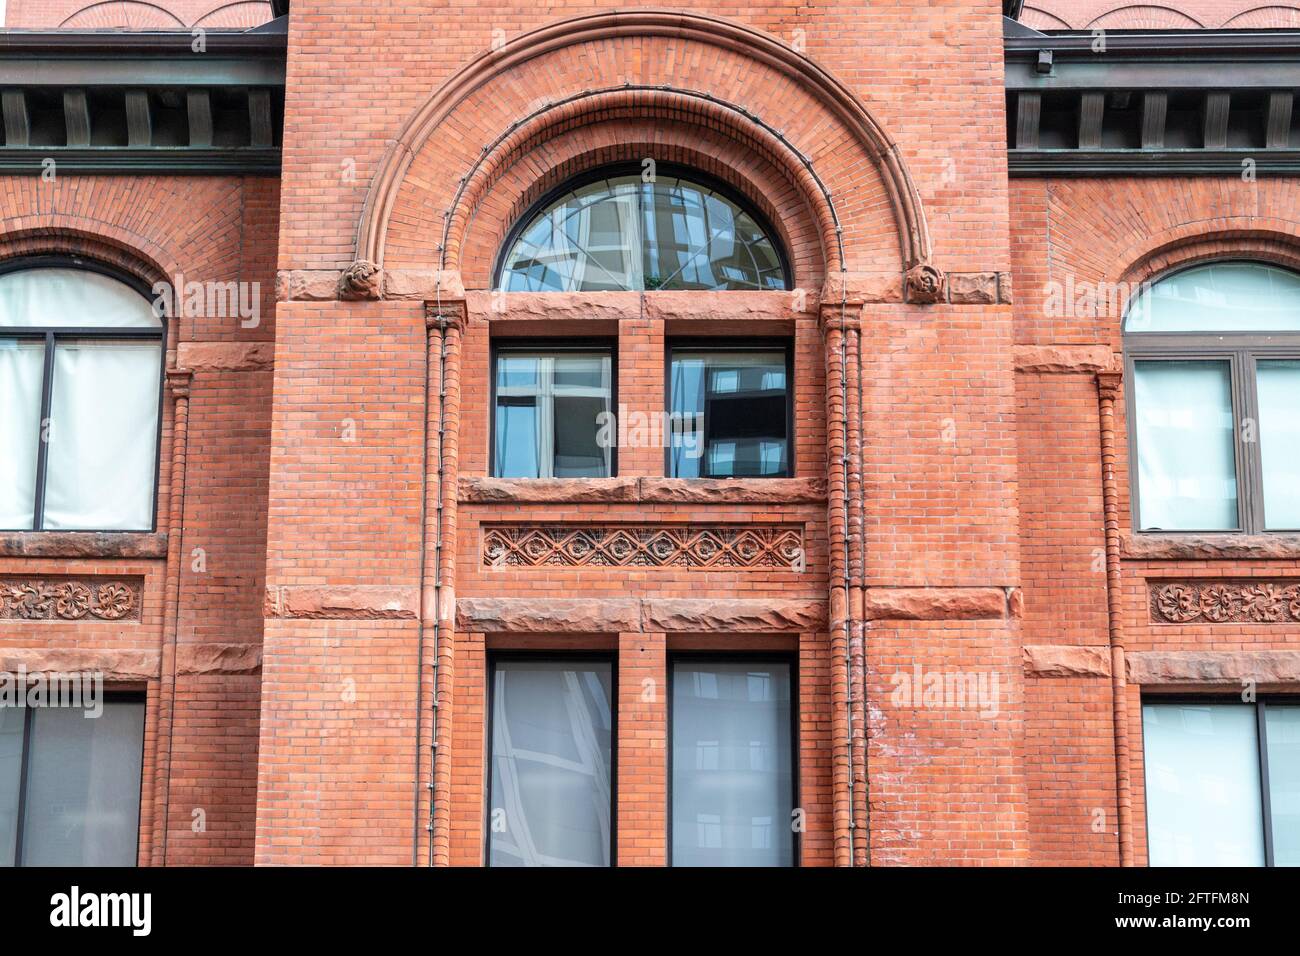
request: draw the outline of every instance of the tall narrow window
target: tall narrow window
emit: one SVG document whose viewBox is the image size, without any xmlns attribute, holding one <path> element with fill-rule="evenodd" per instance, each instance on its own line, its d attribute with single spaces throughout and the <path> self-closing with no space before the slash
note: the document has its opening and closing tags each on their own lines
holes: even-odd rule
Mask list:
<svg viewBox="0 0 1300 956">
<path fill-rule="evenodd" d="M 491 781 L 487 823 L 488 861 L 491 866 L 610 866 L 613 859 L 615 692 L 611 660 L 502 656 L 493 659 L 490 673 Z"/>
<path fill-rule="evenodd" d="M 788 662 L 766 660 L 708 660 L 682 656 L 672 662 L 671 725 L 671 863 L 680 866 L 793 866 L 795 849 L 792 815 L 794 807 L 791 668 Z"/>
<path fill-rule="evenodd" d="M 789 273 L 784 257 L 762 217 L 734 191 L 704 175 L 661 163 L 652 178 L 645 178 L 640 166 L 608 168 L 575 180 L 545 198 L 519 222 L 506 243 L 497 284 L 504 291 L 565 292 L 683 290 L 784 290 L 789 288 Z"/>
<path fill-rule="evenodd" d="M 1130 431 L 1133 437 L 1135 528 L 1148 531 L 1275 531 L 1300 529 L 1300 356 L 1300 275 L 1271 266 L 1246 262 L 1222 262 L 1190 268 L 1153 283 L 1133 300 L 1125 318 L 1125 346 L 1129 364 Z"/>
<path fill-rule="evenodd" d="M 145 703 L 137 697 L 117 695 L 103 702 L 102 714 L 73 707 L 31 708 L 0 708 L 0 863 L 24 866 L 45 865 L 134 866 L 137 853 Z"/>
<path fill-rule="evenodd" d="M 503 347 L 496 351 L 495 367 L 494 476 L 512 478 L 609 477 L 612 473 L 617 431 L 612 418 L 613 385 L 612 352 L 607 349 L 544 350 Z"/>
<path fill-rule="evenodd" d="M 670 430 L 668 454 L 672 478 L 789 477 L 791 428 L 790 355 L 787 347 L 731 345 L 704 348 L 685 343 L 671 349 L 669 394 Z"/>
<path fill-rule="evenodd" d="M 1300 865 L 1300 705 L 1290 701 L 1261 699 L 1253 704 L 1215 700 L 1147 701 L 1143 707 L 1148 855 L 1152 866 Z"/>
<path fill-rule="evenodd" d="M 0 273 L 0 405 L 7 413 L 0 417 L 0 530 L 150 530 L 153 526 L 159 427 L 163 326 L 142 292 L 97 271 L 52 264 Z"/>
</svg>

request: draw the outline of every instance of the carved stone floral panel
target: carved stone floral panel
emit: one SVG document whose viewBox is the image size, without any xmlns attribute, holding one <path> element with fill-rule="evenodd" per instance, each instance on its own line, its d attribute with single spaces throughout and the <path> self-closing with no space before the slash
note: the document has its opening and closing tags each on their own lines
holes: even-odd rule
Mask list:
<svg viewBox="0 0 1300 956">
<path fill-rule="evenodd" d="M 1150 613 L 1152 622 L 1182 624 L 1189 623 L 1216 624 L 1220 623 L 1293 624 L 1300 622 L 1300 580 L 1231 580 L 1210 580 L 1168 581 L 1148 581 Z"/>
<path fill-rule="evenodd" d="M 483 528 L 483 565 L 490 567 L 633 567 L 729 570 L 805 570 L 806 563 L 801 526 L 511 526 L 496 525 Z"/>
<path fill-rule="evenodd" d="M 68 577 L 4 576 L 0 579 L 0 620 L 61 621 L 92 620 L 113 621 L 140 620 L 143 579 L 139 577 Z"/>
</svg>

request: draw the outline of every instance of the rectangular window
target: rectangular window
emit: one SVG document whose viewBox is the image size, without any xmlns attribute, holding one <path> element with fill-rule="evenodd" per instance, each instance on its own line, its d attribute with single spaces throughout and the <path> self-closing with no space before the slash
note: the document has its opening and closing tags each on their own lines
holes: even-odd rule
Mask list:
<svg viewBox="0 0 1300 956">
<path fill-rule="evenodd" d="M 1239 529 L 1235 424 L 1230 361 L 1138 361 L 1134 363 L 1135 426 L 1139 476 L 1140 520 L 1142 530 L 1234 530 Z"/>
<path fill-rule="evenodd" d="M 489 866 L 609 866 L 613 861 L 615 693 L 612 659 L 527 656 L 496 656 L 490 665 L 490 798 L 486 823 Z"/>
<path fill-rule="evenodd" d="M 787 661 L 680 657 L 671 663 L 671 864 L 679 866 L 793 866 L 795 859 L 792 682 L 792 667 Z"/>
<path fill-rule="evenodd" d="M 134 866 L 137 857 L 145 703 L 139 697 L 116 695 L 105 702 L 99 717 L 80 707 L 34 708 L 0 707 L 0 863 L 25 866 Z"/>
<path fill-rule="evenodd" d="M 618 435 L 612 420 L 613 386 L 612 349 L 559 350 L 510 348 L 500 348 L 495 355 L 494 386 L 494 451 L 493 476 L 507 478 L 610 477 L 613 472 L 612 452 Z"/>
<path fill-rule="evenodd" d="M 1265 513 L 1264 527 L 1271 530 L 1300 530 L 1300 405 L 1300 361 L 1290 360 L 1261 361 L 1257 362 L 1257 378 L 1260 422 L 1259 427 L 1262 463 L 1263 501 Z"/>
<path fill-rule="evenodd" d="M 1263 700 L 1253 703 L 1209 701 L 1145 702 L 1143 712 L 1148 844 L 1149 863 L 1154 866 L 1235 866 L 1292 865 L 1300 864 L 1300 704 Z"/>
<path fill-rule="evenodd" d="M 668 407 L 670 415 L 669 474 L 679 478 L 790 477 L 790 439 L 792 416 L 790 349 L 786 346 L 746 346 L 742 344 L 705 348 L 685 343 L 670 350 Z"/>
</svg>

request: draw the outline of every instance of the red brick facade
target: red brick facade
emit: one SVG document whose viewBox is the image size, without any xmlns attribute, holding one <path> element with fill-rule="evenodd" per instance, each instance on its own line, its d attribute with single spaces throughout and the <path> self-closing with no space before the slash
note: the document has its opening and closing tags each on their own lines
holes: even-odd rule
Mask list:
<svg viewBox="0 0 1300 956">
<path fill-rule="evenodd" d="M 668 657 L 676 651 L 784 651 L 796 659 L 802 865 L 1145 863 L 1140 695 L 1173 685 L 1234 691 L 1246 671 L 1294 691 L 1300 668 L 1260 653 L 1295 649 L 1294 625 L 1152 623 L 1147 581 L 1300 577 L 1300 544 L 1288 539 L 1150 540 L 1132 534 L 1120 317 L 1053 318 L 1042 293 L 1052 281 L 1134 281 L 1221 254 L 1299 263 L 1300 195 L 1292 178 L 1008 178 L 1001 4 L 980 0 L 911 4 L 684 4 L 670 12 L 570 3 L 486 7 L 295 0 L 291 8 L 282 177 L 6 176 L 0 196 L 0 254 L 76 252 L 152 281 L 174 275 L 261 283 L 262 321 L 171 320 L 157 533 L 97 542 L 52 533 L 0 534 L 0 575 L 138 575 L 144 580 L 139 622 L 0 622 L 0 661 L 30 670 L 87 667 L 148 693 L 139 861 L 143 864 L 482 864 L 484 856 L 487 655 L 505 649 L 606 651 L 618 660 L 617 863 L 655 866 L 667 862 Z M 663 447 L 620 447 L 615 478 L 523 481 L 490 478 L 491 346 L 517 338 L 599 337 L 616 342 L 618 402 L 646 412 L 664 408 L 666 340 L 685 337 L 780 337 L 793 343 L 793 478 L 723 482 L 666 478 Z M 795 275 L 791 292 L 494 293 L 492 266 L 510 228 L 539 197 L 578 172 L 644 158 L 693 166 L 722 179 L 771 219 Z M 793 526 L 802 538 L 803 562 L 788 569 L 509 566 L 484 561 L 485 533 L 497 525 Z M 899 676 L 977 673 L 997 682 L 996 712 L 899 699 Z M 80 6 L 11 1 L 10 24 L 120 26 Z M 168 4 L 188 27 L 214 4 Z"/>
</svg>

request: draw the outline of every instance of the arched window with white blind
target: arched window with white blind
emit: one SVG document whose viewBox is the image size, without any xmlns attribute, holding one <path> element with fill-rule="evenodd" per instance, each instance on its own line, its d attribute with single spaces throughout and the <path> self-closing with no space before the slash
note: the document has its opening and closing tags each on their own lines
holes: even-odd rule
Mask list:
<svg viewBox="0 0 1300 956">
<path fill-rule="evenodd" d="M 0 273 L 0 406 L 5 409 L 0 424 L 0 530 L 152 531 L 155 517 L 164 327 L 143 287 L 90 263 L 52 258 L 16 263 Z"/>
<path fill-rule="evenodd" d="M 1258 261 L 1220 261 L 1193 266 L 1152 283 L 1133 299 L 1124 323 L 1135 525 L 1141 531 L 1234 531 L 1251 533 L 1300 530 L 1300 274 Z"/>
</svg>

